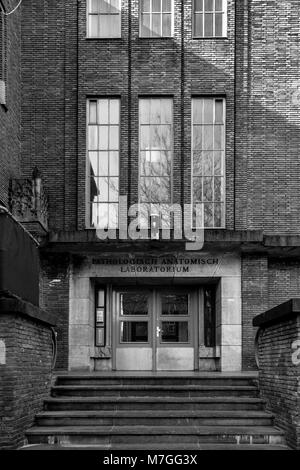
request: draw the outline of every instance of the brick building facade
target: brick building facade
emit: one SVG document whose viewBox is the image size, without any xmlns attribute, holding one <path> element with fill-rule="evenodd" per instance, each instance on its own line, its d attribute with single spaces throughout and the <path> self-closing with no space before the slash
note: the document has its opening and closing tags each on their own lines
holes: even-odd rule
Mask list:
<svg viewBox="0 0 300 470">
<path fill-rule="evenodd" d="M 199 2 L 175 0 L 171 2 L 145 2 L 126 0 L 111 2 L 116 16 L 120 15 L 121 27 L 105 33 L 116 37 L 101 37 L 101 3 L 74 0 L 61 1 L 29 0 L 7 22 L 7 104 L 0 109 L 1 128 L 5 133 L 1 154 L 0 199 L 8 205 L 8 178 L 30 178 L 35 166 L 42 171 L 45 189 L 49 197 L 49 234 L 41 244 L 41 305 L 57 317 L 58 341 L 58 368 L 98 370 L 116 369 L 209 370 L 250 370 L 255 368 L 253 316 L 299 294 L 299 185 L 300 169 L 298 159 L 299 143 L 299 1 L 230 0 L 221 2 Z M 99 240 L 91 224 L 91 187 L 89 183 L 93 151 L 99 166 L 104 150 L 111 158 L 118 153 L 118 172 L 104 176 L 118 182 L 118 196 L 127 196 L 128 206 L 140 202 L 142 184 L 141 159 L 155 152 L 170 154 L 172 171 L 158 182 L 165 184 L 170 177 L 171 204 L 190 204 L 196 183 L 213 187 L 201 192 L 200 203 L 207 204 L 204 248 L 198 251 L 186 251 L 185 240 Z M 158 99 L 172 104 L 171 148 L 141 147 L 141 101 L 152 102 Z M 100 137 L 95 148 L 88 138 L 89 126 L 104 127 L 102 110 L 109 99 L 119 103 L 119 121 L 107 123 L 119 129 L 119 146 L 105 148 Z M 165 8 L 165 32 L 153 37 L 155 8 Z M 215 165 L 207 174 L 195 172 L 195 158 L 209 158 L 209 151 Z M 214 132 L 225 132 L 220 142 L 209 144 L 204 129 L 205 124 L 214 126 Z M 100 185 L 103 175 L 94 172 L 99 211 L 103 210 Z M 135 303 L 146 310 L 137 314 L 123 306 Z M 149 32 L 141 28 L 143 10 L 149 21 Z M 198 122 L 194 112 L 201 105 L 204 113 Z M 90 18 L 94 14 L 99 28 L 95 34 Z M 213 110 L 213 123 L 205 113 L 205 106 Z M 217 106 L 222 106 L 222 119 L 216 122 Z M 200 127 L 204 144 L 194 138 Z M 184 310 L 178 314 L 173 310 L 176 303 Z M 163 311 L 169 304 L 169 321 Z M 216 215 L 214 221 L 210 220 L 209 211 Z M 99 116 L 93 121 L 93 107 Z M 218 154 L 222 162 L 216 171 Z M 138 363 L 135 358 L 140 354 L 143 359 Z M 135 269 L 126 271 L 128 265 Z"/>
</svg>

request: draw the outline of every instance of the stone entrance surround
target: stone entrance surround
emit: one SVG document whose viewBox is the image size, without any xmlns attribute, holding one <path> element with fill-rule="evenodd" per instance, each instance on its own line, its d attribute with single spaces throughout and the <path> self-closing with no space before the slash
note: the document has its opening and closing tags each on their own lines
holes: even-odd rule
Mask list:
<svg viewBox="0 0 300 470">
<path fill-rule="evenodd" d="M 194 286 L 210 279 L 218 280 L 216 307 L 217 347 L 214 355 L 220 355 L 220 371 L 241 371 L 242 344 L 241 325 L 242 321 L 241 306 L 241 260 L 239 255 L 235 253 L 212 253 L 205 252 L 195 254 L 187 253 L 159 255 L 131 255 L 127 253 L 121 254 L 90 255 L 83 258 L 81 262 L 72 263 L 70 279 L 69 300 L 69 370 L 94 370 L 94 357 L 104 357 L 103 368 L 107 370 L 111 369 L 111 339 L 110 324 L 107 329 L 107 348 L 95 348 L 94 343 L 94 287 L 96 279 L 103 282 L 121 279 L 131 282 L 135 279 L 157 279 L 161 278 L 173 280 L 179 284 L 181 279 L 186 283 L 189 278 Z M 199 355 L 202 359 L 210 356 L 200 348 Z"/>
</svg>

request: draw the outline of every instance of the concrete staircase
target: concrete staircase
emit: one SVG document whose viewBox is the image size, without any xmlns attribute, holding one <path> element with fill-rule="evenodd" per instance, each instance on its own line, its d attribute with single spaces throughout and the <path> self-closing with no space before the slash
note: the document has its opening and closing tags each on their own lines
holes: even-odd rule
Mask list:
<svg viewBox="0 0 300 470">
<path fill-rule="evenodd" d="M 135 449 L 195 450 L 206 449 L 285 449 L 283 432 L 273 426 L 273 416 L 264 410 L 264 402 L 260 399 L 256 381 L 256 375 L 245 374 L 233 375 L 214 374 L 168 375 L 108 374 L 102 375 L 62 375 L 58 376 L 50 398 L 44 402 L 44 411 L 36 415 L 36 423 L 27 433 L 28 445 L 53 446 L 60 448 Z"/>
</svg>

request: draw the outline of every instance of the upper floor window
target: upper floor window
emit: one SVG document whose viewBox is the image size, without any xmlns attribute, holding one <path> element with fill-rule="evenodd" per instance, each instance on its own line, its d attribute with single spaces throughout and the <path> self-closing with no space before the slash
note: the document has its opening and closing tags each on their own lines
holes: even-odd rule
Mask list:
<svg viewBox="0 0 300 470">
<path fill-rule="evenodd" d="M 87 113 L 88 111 L 88 179 L 89 205 L 89 227 L 105 229 L 114 229 L 118 228 L 119 177 L 120 121 L 120 100 L 115 98 L 88 99 Z"/>
<path fill-rule="evenodd" d="M 192 102 L 192 199 L 194 210 L 196 204 L 200 207 L 201 217 L 201 227 L 196 228 L 224 228 L 225 224 L 225 102 L 224 98 L 205 97 L 201 98 L 194 98 Z"/>
<path fill-rule="evenodd" d="M 225 37 L 227 33 L 227 0 L 193 0 L 193 37 L 202 38 Z"/>
<path fill-rule="evenodd" d="M 173 146 L 173 100 L 169 98 L 141 98 L 139 104 L 140 142 L 139 146 L 140 160 L 140 186 L 139 201 L 143 207 L 141 213 L 145 207 L 148 214 L 143 214 L 142 218 L 146 217 L 145 226 L 149 221 L 149 216 L 154 214 L 159 205 L 161 211 L 163 205 L 171 204 L 172 200 L 172 168 Z"/>
<path fill-rule="evenodd" d="M 173 0 L 140 0 L 140 37 L 169 37 L 173 35 Z"/>
<path fill-rule="evenodd" d="M 121 0 L 88 0 L 88 37 L 93 38 L 117 38 L 121 37 Z"/>
</svg>

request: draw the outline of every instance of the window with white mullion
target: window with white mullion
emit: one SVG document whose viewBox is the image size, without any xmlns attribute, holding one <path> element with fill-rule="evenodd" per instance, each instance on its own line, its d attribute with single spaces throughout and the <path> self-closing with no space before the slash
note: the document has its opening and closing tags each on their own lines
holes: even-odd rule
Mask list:
<svg viewBox="0 0 300 470">
<path fill-rule="evenodd" d="M 227 0 L 194 0 L 193 7 L 193 36 L 201 38 L 208 37 L 222 37 L 226 36 L 227 6 Z"/>
<path fill-rule="evenodd" d="M 220 228 L 224 227 L 225 221 L 225 176 L 224 171 L 225 149 L 225 100 L 221 98 L 208 98 L 193 98 L 192 108 L 192 197 L 194 212 L 197 204 L 202 218 L 201 222 L 204 228 Z"/>
<path fill-rule="evenodd" d="M 121 0 L 88 0 L 88 37 L 97 38 L 110 38 L 121 37 Z"/>
<path fill-rule="evenodd" d="M 168 37 L 172 36 L 172 25 L 173 9 L 172 0 L 140 0 L 140 37 Z"/>
<path fill-rule="evenodd" d="M 92 99 L 88 101 L 88 141 L 89 175 L 89 193 L 90 217 L 89 226 L 97 228 L 117 228 L 118 224 L 119 177 L 119 146 L 120 104 L 119 99 L 112 98 L 96 99 Z"/>
</svg>

